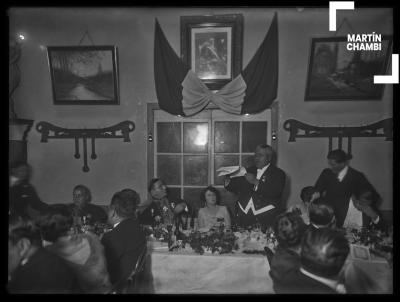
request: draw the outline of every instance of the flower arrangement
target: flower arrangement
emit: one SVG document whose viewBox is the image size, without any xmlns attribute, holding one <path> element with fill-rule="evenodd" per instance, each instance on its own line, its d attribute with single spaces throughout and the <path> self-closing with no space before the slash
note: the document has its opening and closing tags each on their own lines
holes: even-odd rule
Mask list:
<svg viewBox="0 0 400 302">
<path fill-rule="evenodd" d="M 349 239 L 349 243 L 354 244 L 366 246 L 369 248 L 370 252 L 387 259 L 389 264 L 392 265 L 393 255 L 393 240 L 392 235 L 387 236 L 386 234 L 380 231 L 373 228 L 364 227 L 360 229 L 353 229 L 347 230 L 347 238 Z"/>
<path fill-rule="evenodd" d="M 238 245 L 236 243 L 237 238 L 232 231 L 224 231 L 219 228 L 215 229 L 211 229 L 208 233 L 202 233 L 197 231 L 190 233 L 188 237 L 187 237 L 182 240 L 183 247 L 188 243 L 195 253 L 203 254 L 207 250 L 213 253 L 218 252 L 219 254 L 230 253 L 238 249 Z"/>
</svg>

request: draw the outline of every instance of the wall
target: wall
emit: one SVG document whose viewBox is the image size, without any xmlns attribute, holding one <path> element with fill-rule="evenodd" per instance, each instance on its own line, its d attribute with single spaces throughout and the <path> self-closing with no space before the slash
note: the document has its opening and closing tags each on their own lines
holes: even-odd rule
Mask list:
<svg viewBox="0 0 400 302">
<path fill-rule="evenodd" d="M 382 101 L 304 102 L 304 98 L 311 37 L 329 37 L 334 35 L 328 31 L 328 9 L 308 8 L 301 10 L 294 8 L 227 8 L 221 9 L 189 8 L 14 8 L 9 11 L 11 34 L 22 32 L 26 35 L 20 66 L 22 74 L 21 84 L 15 94 L 17 112 L 20 117 L 49 122 L 62 127 L 76 128 L 104 127 L 126 120 L 133 120 L 137 126 L 131 137 L 132 143 L 125 143 L 117 139 L 97 140 L 96 147 L 98 160 L 89 160 L 90 173 L 82 173 L 82 161 L 74 159 L 74 144 L 72 140 L 51 140 L 47 143 L 40 143 L 39 133 L 34 129 L 30 132 L 28 145 L 29 161 L 34 169 L 33 181 L 43 200 L 50 203 L 71 201 L 73 186 L 81 182 L 92 189 L 94 202 L 107 204 L 115 191 L 128 187 L 136 188 L 144 199 L 146 195 L 146 138 L 146 103 L 156 102 L 153 72 L 154 19 L 157 18 L 169 42 L 176 52 L 180 55 L 180 20 L 178 16 L 235 13 L 244 14 L 243 67 L 247 65 L 265 36 L 275 11 L 278 11 L 279 45 L 279 84 L 277 101 L 279 105 L 279 125 L 278 140 L 279 164 L 290 177 L 290 202 L 297 201 L 301 188 L 314 183 L 320 172 L 326 165 L 327 139 L 303 139 L 293 143 L 288 143 L 288 133 L 281 127 L 286 119 L 293 118 L 312 125 L 362 125 L 392 116 L 392 85 L 386 85 Z M 119 54 L 119 72 L 120 106 L 54 106 L 52 102 L 51 84 L 45 46 L 58 46 L 77 45 L 87 28 L 96 45 L 117 45 Z M 354 139 L 352 166 L 364 172 L 384 198 L 383 209 L 392 209 L 392 143 L 377 139 Z M 392 9 L 363 9 L 338 13 L 338 20 L 346 16 L 357 33 L 375 33 L 392 34 Z M 349 28 L 344 28 L 339 34 L 344 35 L 350 32 Z M 87 38 L 83 44 L 92 44 Z"/>
</svg>

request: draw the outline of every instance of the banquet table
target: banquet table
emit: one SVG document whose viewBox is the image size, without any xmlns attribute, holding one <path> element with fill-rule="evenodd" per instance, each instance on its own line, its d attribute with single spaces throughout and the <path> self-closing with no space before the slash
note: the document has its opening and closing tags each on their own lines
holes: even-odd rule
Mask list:
<svg viewBox="0 0 400 302">
<path fill-rule="evenodd" d="M 274 293 L 272 280 L 269 275 L 269 264 L 267 259 L 264 255 L 235 253 L 236 254 L 217 254 L 205 253 L 201 255 L 193 253 L 181 252 L 170 252 L 166 249 L 155 250 L 150 243 L 148 246 L 148 256 L 143 276 L 144 286 L 142 286 L 141 293 L 171 294 L 269 294 Z"/>
</svg>

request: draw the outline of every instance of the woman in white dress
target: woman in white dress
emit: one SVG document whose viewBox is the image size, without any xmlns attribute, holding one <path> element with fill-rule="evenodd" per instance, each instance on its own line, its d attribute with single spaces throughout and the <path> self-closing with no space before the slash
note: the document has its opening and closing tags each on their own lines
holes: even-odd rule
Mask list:
<svg viewBox="0 0 400 302">
<path fill-rule="evenodd" d="M 198 215 L 198 228 L 201 230 L 209 229 L 215 226 L 219 226 L 223 218 L 223 223 L 226 228 L 230 228 L 231 224 L 230 216 L 226 206 L 220 206 L 220 195 L 217 189 L 211 186 L 209 186 L 203 190 L 200 197 L 205 206 L 199 210 Z"/>
</svg>

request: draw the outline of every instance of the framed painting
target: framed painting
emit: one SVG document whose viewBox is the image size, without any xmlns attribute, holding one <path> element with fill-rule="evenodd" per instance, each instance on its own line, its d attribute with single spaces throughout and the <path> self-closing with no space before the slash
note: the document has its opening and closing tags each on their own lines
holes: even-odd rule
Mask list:
<svg viewBox="0 0 400 302">
<path fill-rule="evenodd" d="M 119 105 L 118 84 L 117 59 L 117 51 L 115 46 L 52 46 L 47 47 L 52 86 L 54 105 Z"/>
<path fill-rule="evenodd" d="M 182 60 L 186 62 L 191 69 L 207 86 L 211 90 L 217 90 L 221 88 L 239 74 L 240 74 L 242 66 L 243 20 L 243 15 L 239 14 L 230 14 L 226 15 L 200 16 L 181 16 L 181 54 Z"/>
<path fill-rule="evenodd" d="M 392 41 L 392 36 L 382 36 L 381 46 L 381 50 L 358 50 L 356 51 L 347 49 L 347 37 L 317 38 L 312 39 L 307 81 L 305 97 L 305 101 L 316 101 L 341 100 L 345 101 L 364 100 L 381 100 L 383 93 L 384 85 L 380 84 L 373 84 L 374 75 L 384 75 L 386 74 L 391 51 Z"/>
</svg>

